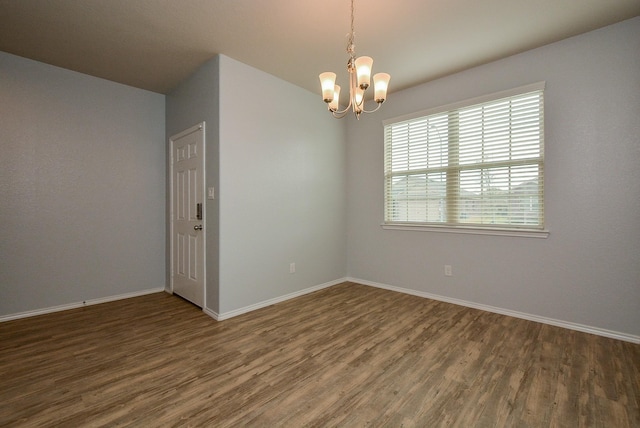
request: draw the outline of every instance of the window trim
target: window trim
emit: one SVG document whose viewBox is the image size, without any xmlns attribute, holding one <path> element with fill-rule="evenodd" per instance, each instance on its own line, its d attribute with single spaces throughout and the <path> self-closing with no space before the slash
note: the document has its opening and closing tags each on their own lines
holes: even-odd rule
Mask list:
<svg viewBox="0 0 640 428">
<path fill-rule="evenodd" d="M 480 96 L 424 110 L 388 119 L 382 121 L 383 126 L 391 125 L 400 122 L 445 112 L 488 102 L 519 95 L 529 92 L 542 91 L 545 89 L 545 82 L 541 81 L 523 86 Z"/>
<path fill-rule="evenodd" d="M 382 229 L 392 230 L 467 234 L 522 237 L 535 238 L 547 238 L 550 233 L 545 224 L 541 229 L 536 228 L 496 227 L 489 225 L 471 225 L 467 224 L 461 225 L 408 222 L 388 222 L 384 221 L 381 225 Z M 387 119 L 382 121 L 383 127 L 410 120 L 476 105 L 511 97 L 536 91 L 544 91 L 546 82 L 542 81 L 488 94 L 408 114 Z M 386 209 L 386 205 L 382 208 Z"/>
<path fill-rule="evenodd" d="M 550 233 L 548 229 L 530 229 L 508 228 L 502 228 L 464 225 L 459 226 L 428 224 L 412 223 L 390 222 L 388 223 L 382 223 L 381 227 L 386 230 L 416 231 L 427 232 L 449 233 L 498 236 L 506 236 L 532 238 L 548 238 Z"/>
</svg>

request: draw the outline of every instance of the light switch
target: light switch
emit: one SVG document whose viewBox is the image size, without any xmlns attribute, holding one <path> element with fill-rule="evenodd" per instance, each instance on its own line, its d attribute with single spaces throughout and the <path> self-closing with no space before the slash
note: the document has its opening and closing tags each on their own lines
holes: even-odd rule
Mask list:
<svg viewBox="0 0 640 428">
<path fill-rule="evenodd" d="M 209 187 L 208 190 L 208 199 L 212 200 L 215 199 L 215 191 L 214 187 Z"/>
</svg>

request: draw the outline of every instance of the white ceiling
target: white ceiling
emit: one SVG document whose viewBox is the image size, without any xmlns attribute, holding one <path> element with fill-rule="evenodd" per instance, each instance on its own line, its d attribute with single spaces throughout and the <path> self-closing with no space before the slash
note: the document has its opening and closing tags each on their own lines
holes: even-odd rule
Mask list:
<svg viewBox="0 0 640 428">
<path fill-rule="evenodd" d="M 338 83 L 346 83 L 346 38 L 350 25 L 350 0 L 0 0 L 0 50 L 102 78 L 165 94 L 206 61 L 220 53 L 267 72 L 314 92 L 320 92 L 318 73 L 331 70 L 338 74 Z M 391 74 L 390 92 L 404 88 L 640 15 L 640 0 L 356 0 L 356 54 L 374 57 L 374 72 L 384 71 Z"/>
</svg>

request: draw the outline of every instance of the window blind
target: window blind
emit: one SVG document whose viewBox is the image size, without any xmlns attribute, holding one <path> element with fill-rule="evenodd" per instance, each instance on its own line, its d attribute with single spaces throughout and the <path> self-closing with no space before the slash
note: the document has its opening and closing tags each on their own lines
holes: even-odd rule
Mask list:
<svg viewBox="0 0 640 428">
<path fill-rule="evenodd" d="M 475 103 L 462 104 L 430 114 L 397 121 L 386 122 L 384 129 L 385 151 L 385 223 L 419 223 L 440 225 L 542 229 L 544 225 L 543 193 L 544 149 L 543 86 L 539 84 L 523 93 L 517 93 Z"/>
</svg>

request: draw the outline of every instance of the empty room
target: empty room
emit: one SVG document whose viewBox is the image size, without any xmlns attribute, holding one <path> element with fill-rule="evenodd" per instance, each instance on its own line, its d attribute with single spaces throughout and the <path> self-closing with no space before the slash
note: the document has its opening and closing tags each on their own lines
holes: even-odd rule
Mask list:
<svg viewBox="0 0 640 428">
<path fill-rule="evenodd" d="M 163 1 L 0 0 L 0 426 L 431 427 L 640 427 L 640 4 L 639 0 L 496 1 L 383 0 Z"/>
</svg>

